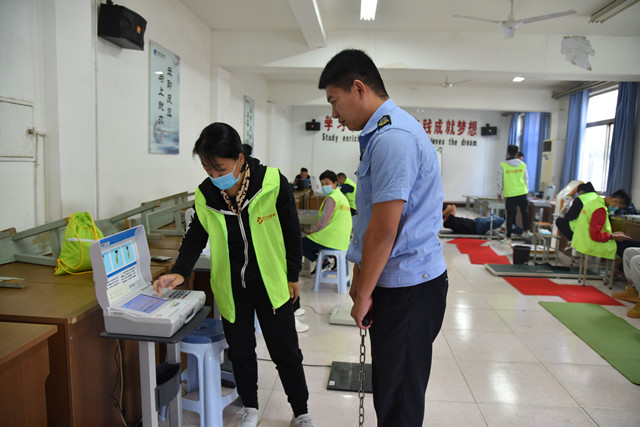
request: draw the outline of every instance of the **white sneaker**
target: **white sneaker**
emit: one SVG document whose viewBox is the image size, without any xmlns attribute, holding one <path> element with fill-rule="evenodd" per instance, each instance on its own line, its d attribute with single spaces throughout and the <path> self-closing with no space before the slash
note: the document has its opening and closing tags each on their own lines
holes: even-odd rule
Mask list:
<svg viewBox="0 0 640 427">
<path fill-rule="evenodd" d="M 256 427 L 258 422 L 258 411 L 256 408 L 252 408 L 248 407 L 249 408 L 243 408 L 240 412 L 243 416 L 242 420 L 238 422 L 237 427 Z"/>
<path fill-rule="evenodd" d="M 511 245 L 512 243 L 512 242 L 511 238 L 508 238 L 506 237 L 500 242 L 507 245 Z"/>
<path fill-rule="evenodd" d="M 297 332 L 300 333 L 305 332 L 309 329 L 309 325 L 303 323 L 296 318 L 295 319 L 295 327 Z"/>
<path fill-rule="evenodd" d="M 301 307 L 294 312 L 295 317 L 296 316 L 301 316 L 305 314 L 305 309 Z"/>
<path fill-rule="evenodd" d="M 525 230 L 521 235 L 522 237 L 527 238 L 532 237 L 532 233 L 528 230 Z"/>
<path fill-rule="evenodd" d="M 290 426 L 293 427 L 315 427 L 315 425 L 308 414 L 303 414 L 291 420 L 291 422 Z"/>
</svg>

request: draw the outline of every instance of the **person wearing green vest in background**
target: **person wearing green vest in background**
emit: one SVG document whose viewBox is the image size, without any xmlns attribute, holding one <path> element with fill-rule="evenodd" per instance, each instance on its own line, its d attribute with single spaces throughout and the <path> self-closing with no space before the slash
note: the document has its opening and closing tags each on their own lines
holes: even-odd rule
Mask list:
<svg viewBox="0 0 640 427">
<path fill-rule="evenodd" d="M 528 176 L 526 164 L 517 158 L 518 146 L 510 144 L 507 148 L 507 159 L 500 164 L 500 168 L 497 175 L 497 191 L 499 200 L 505 199 L 506 221 L 506 237 L 502 242 L 506 244 L 511 244 L 512 229 L 514 225 L 518 206 L 522 217 L 522 227 L 525 231 L 521 234 L 525 237 L 530 237 L 528 210 Z"/>
<path fill-rule="evenodd" d="M 352 226 L 351 213 L 351 209 L 348 201 L 344 194 L 338 188 L 338 179 L 336 175 L 333 171 L 327 170 L 320 175 L 320 179 L 323 193 L 327 195 L 320 208 L 318 221 L 309 234 L 302 239 L 303 255 L 312 262 L 316 261 L 318 252 L 323 249 L 327 249 L 347 251 L 349 244 Z"/>
<path fill-rule="evenodd" d="M 254 323 L 254 312 L 258 318 L 270 356 L 276 366 L 294 415 L 291 426 L 314 427 L 308 412 L 307 403 L 309 395 L 302 363 L 303 357 L 299 347 L 292 305 L 299 295 L 299 273 L 301 269 L 300 227 L 296 205 L 291 186 L 278 169 L 267 167 L 243 152 L 241 140 L 236 130 L 226 123 L 213 123 L 202 131 L 193 149 L 193 156 L 198 156 L 208 177 L 197 188 L 195 194 L 195 213 L 190 228 L 183 239 L 173 271 L 153 282 L 154 289 L 160 293 L 164 287 L 172 289 L 185 282 L 208 240 L 211 247 L 211 286 L 217 306 L 220 312 L 237 389 L 243 404 L 242 419 L 237 425 L 243 427 L 256 426 L 258 422 L 258 372 Z"/>
<path fill-rule="evenodd" d="M 585 204 L 592 200 L 598 196 L 591 182 L 579 184 L 576 190 L 578 196 L 573 201 L 569 209 L 565 215 L 557 219 L 556 222 L 558 229 L 570 242 L 573 236 L 573 231 L 577 223 L 577 219 Z"/>
<path fill-rule="evenodd" d="M 337 174 L 338 182 L 340 186 L 340 189 L 347 199 L 351 210 L 351 215 L 353 216 L 357 214 L 355 198 L 356 198 L 356 184 L 351 180 L 342 172 Z"/>
<path fill-rule="evenodd" d="M 612 232 L 607 210 L 614 208 L 629 206 L 622 196 L 615 194 L 604 198 L 597 196 L 585 204 L 577 220 L 571 243 L 572 248 L 583 254 L 612 260 L 615 259 L 617 248 L 617 242 L 623 242 L 631 239 L 621 231 Z"/>
</svg>

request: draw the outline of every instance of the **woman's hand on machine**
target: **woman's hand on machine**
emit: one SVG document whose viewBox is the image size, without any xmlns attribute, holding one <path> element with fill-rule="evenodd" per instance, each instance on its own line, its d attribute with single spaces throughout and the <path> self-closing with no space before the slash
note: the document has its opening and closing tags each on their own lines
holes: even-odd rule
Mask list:
<svg viewBox="0 0 640 427">
<path fill-rule="evenodd" d="M 179 274 L 171 273 L 172 274 L 162 275 L 157 279 L 153 281 L 153 287 L 155 291 L 158 295 L 162 295 L 162 289 L 165 288 L 173 289 L 177 286 L 182 284 L 185 280 L 183 276 Z"/>
</svg>

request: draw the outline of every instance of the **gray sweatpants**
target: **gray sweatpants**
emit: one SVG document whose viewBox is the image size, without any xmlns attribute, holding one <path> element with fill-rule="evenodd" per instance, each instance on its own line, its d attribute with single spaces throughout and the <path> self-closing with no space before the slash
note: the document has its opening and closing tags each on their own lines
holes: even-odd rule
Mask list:
<svg viewBox="0 0 640 427">
<path fill-rule="evenodd" d="M 625 277 L 632 282 L 636 289 L 640 288 L 640 247 L 633 247 L 625 249 L 623 256 L 623 266 Z"/>
</svg>

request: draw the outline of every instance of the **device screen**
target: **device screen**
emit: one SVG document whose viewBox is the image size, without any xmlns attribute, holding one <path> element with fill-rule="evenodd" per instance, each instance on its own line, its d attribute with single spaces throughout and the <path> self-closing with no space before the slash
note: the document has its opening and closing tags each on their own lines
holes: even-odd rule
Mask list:
<svg viewBox="0 0 640 427">
<path fill-rule="evenodd" d="M 151 313 L 161 306 L 166 300 L 158 297 L 154 297 L 144 294 L 140 294 L 134 298 L 123 305 L 123 307 L 133 310 L 146 313 L 148 314 Z"/>
</svg>

